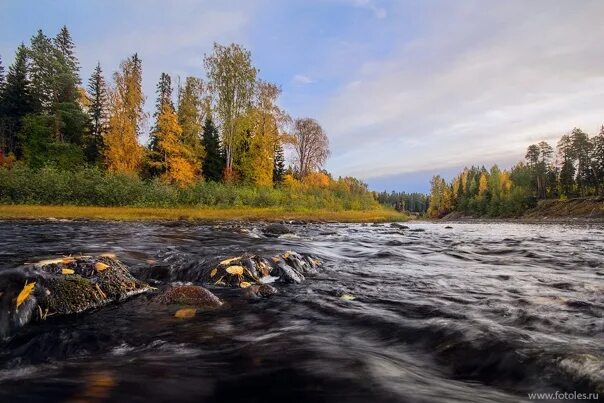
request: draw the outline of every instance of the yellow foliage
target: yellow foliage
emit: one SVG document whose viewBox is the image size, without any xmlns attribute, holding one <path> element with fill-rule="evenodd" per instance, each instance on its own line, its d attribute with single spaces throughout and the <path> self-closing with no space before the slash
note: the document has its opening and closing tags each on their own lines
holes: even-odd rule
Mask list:
<svg viewBox="0 0 604 403">
<path fill-rule="evenodd" d="M 165 171 L 162 177 L 169 182 L 184 186 L 191 184 L 196 181 L 199 175 L 200 160 L 193 150 L 185 142 L 183 136 L 183 131 L 178 122 L 177 116 L 170 105 L 164 105 L 158 118 L 156 134 L 158 141 L 158 151 L 161 157 L 160 164 Z"/>
<path fill-rule="evenodd" d="M 62 269 L 62 274 L 65 275 L 71 275 L 75 273 L 73 269 L 65 268 Z"/>
<path fill-rule="evenodd" d="M 244 268 L 241 266 L 231 266 L 227 268 L 226 269 L 227 273 L 234 275 L 242 275 L 244 271 Z"/>
<path fill-rule="evenodd" d="M 198 311 L 194 308 L 184 308 L 177 310 L 175 314 L 174 315 L 175 318 L 191 318 L 195 316 L 197 312 Z"/>
<path fill-rule="evenodd" d="M 305 176 L 303 180 L 303 184 L 311 188 L 325 188 L 329 186 L 331 182 L 331 180 L 329 176 L 321 172 L 311 172 Z"/>
<path fill-rule="evenodd" d="M 114 74 L 115 89 L 111 94 L 111 107 L 109 121 L 109 129 L 104 138 L 105 148 L 104 156 L 107 167 L 110 171 L 137 174 L 142 164 L 143 156 L 143 149 L 138 142 L 138 134 L 144 114 L 141 108 L 145 97 L 142 93 L 140 61 L 136 56 L 121 63 L 120 70 Z"/>
<path fill-rule="evenodd" d="M 29 296 L 33 290 L 35 286 L 36 282 L 29 283 L 29 284 L 26 282 L 23 289 L 20 292 L 17 297 L 16 302 L 16 308 L 20 308 L 19 307 Z"/>
<path fill-rule="evenodd" d="M 483 195 L 487 192 L 488 188 L 488 179 L 485 173 L 483 173 L 485 172 L 481 173 L 479 180 L 479 187 L 478 191 L 479 195 Z"/>
<path fill-rule="evenodd" d="M 101 262 L 97 262 L 96 264 L 95 262 L 95 269 L 98 271 L 103 271 L 109 268 L 110 266 L 106 264 Z"/>
<path fill-rule="evenodd" d="M 285 188 L 293 190 L 298 189 L 302 186 L 301 182 L 297 180 L 294 176 L 290 174 L 285 174 L 283 180 L 283 185 Z"/>
<path fill-rule="evenodd" d="M 501 188 L 505 194 L 510 193 L 512 186 L 512 182 L 510 177 L 510 173 L 508 171 L 505 171 L 501 172 L 500 177 Z"/>
</svg>

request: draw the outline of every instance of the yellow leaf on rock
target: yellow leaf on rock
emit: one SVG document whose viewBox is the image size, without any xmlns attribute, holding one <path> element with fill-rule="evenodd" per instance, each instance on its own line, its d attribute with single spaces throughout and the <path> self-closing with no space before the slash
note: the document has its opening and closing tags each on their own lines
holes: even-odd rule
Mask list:
<svg viewBox="0 0 604 403">
<path fill-rule="evenodd" d="M 66 275 L 70 275 L 75 273 L 73 269 L 63 268 L 62 270 L 62 274 Z"/>
<path fill-rule="evenodd" d="M 195 316 L 197 311 L 195 308 L 184 308 L 176 311 L 176 312 L 173 317 L 180 318 L 191 318 Z"/>
<path fill-rule="evenodd" d="M 214 268 L 211 272 L 210 274 L 212 278 L 213 277 L 215 276 L 217 272 L 217 268 Z"/>
<path fill-rule="evenodd" d="M 116 254 L 114 253 L 104 253 L 99 255 L 100 257 L 104 257 L 114 259 L 116 259 Z"/>
<path fill-rule="evenodd" d="M 355 300 L 355 298 L 354 296 L 350 294 L 344 293 L 340 298 L 345 301 L 351 301 Z"/>
<path fill-rule="evenodd" d="M 239 257 L 235 257 L 227 259 L 226 259 L 220 262 L 220 265 L 228 265 L 230 263 L 239 259 Z"/>
<path fill-rule="evenodd" d="M 71 257 L 66 257 L 62 258 L 62 263 L 65 264 L 73 263 L 75 260 L 75 258 Z"/>
<path fill-rule="evenodd" d="M 36 284 L 35 282 L 29 283 L 28 285 L 27 281 L 24 287 L 18 295 L 16 301 L 16 308 L 17 308 L 28 298 Z"/>
<path fill-rule="evenodd" d="M 244 268 L 241 266 L 231 266 L 226 268 L 227 273 L 234 275 L 242 275 L 244 271 Z"/>
<path fill-rule="evenodd" d="M 95 269 L 98 271 L 103 271 L 109 268 L 110 266 L 106 264 L 101 262 L 97 262 L 96 264 L 95 262 Z"/>
<path fill-rule="evenodd" d="M 251 286 L 251 283 L 247 282 L 243 281 L 245 282 L 241 282 L 240 285 L 241 288 L 246 288 Z"/>
</svg>

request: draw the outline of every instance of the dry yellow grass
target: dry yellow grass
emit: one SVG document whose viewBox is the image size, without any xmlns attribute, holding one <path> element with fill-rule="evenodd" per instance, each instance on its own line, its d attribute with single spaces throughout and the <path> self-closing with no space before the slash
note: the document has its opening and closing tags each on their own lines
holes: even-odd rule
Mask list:
<svg viewBox="0 0 604 403">
<path fill-rule="evenodd" d="M 0 219 L 41 219 L 46 218 L 69 219 L 120 220 L 130 221 L 137 220 L 196 220 L 211 221 L 234 220 L 269 221 L 294 220 L 317 221 L 358 222 L 371 222 L 404 221 L 409 217 L 390 209 L 380 209 L 361 211 L 354 211 L 350 210 L 342 211 L 315 210 L 311 211 L 290 211 L 280 208 L 253 208 L 249 207 L 233 208 L 149 208 L 125 207 L 61 206 L 17 205 L 0 205 Z"/>
</svg>

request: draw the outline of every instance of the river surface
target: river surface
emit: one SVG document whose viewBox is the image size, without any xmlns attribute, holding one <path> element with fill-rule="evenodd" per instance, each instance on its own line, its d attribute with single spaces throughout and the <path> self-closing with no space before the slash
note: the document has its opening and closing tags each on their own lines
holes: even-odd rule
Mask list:
<svg viewBox="0 0 604 403">
<path fill-rule="evenodd" d="M 279 285 L 280 294 L 266 299 L 248 300 L 238 290 L 209 288 L 227 303 L 220 309 L 199 312 L 191 319 L 175 319 L 174 307 L 151 304 L 146 294 L 87 313 L 52 319 L 26 326 L 10 339 L 0 342 L 0 402 L 74 401 L 157 402 L 198 401 L 295 402 L 511 402 L 527 401 L 529 392 L 604 392 L 604 227 L 597 226 L 460 223 L 446 224 L 412 223 L 404 230 L 385 224 L 312 224 L 291 226 L 295 234 L 273 238 L 262 235 L 262 224 L 129 223 L 70 221 L 0 221 L 0 271 L 41 259 L 65 255 L 111 252 L 131 267 L 133 274 L 161 288 L 172 282 L 197 282 L 201 269 L 221 259 L 249 252 L 268 257 L 289 250 L 315 255 L 325 262 L 319 274 L 298 285 Z"/>
</svg>

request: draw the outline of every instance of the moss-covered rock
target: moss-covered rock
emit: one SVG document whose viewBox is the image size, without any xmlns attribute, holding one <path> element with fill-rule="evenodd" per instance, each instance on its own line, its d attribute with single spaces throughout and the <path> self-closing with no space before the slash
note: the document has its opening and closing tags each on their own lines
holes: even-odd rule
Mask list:
<svg viewBox="0 0 604 403">
<path fill-rule="evenodd" d="M 128 268 L 115 258 L 108 256 L 93 257 L 82 256 L 80 257 L 68 257 L 43 261 L 24 267 L 0 272 L 0 336 L 7 336 L 16 329 L 33 320 L 43 320 L 50 316 L 78 313 L 114 302 L 123 300 L 131 296 L 151 290 L 149 285 L 136 279 L 129 273 Z"/>
</svg>

